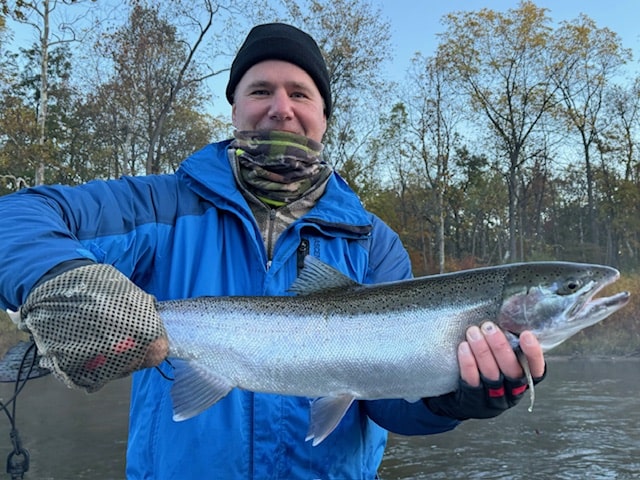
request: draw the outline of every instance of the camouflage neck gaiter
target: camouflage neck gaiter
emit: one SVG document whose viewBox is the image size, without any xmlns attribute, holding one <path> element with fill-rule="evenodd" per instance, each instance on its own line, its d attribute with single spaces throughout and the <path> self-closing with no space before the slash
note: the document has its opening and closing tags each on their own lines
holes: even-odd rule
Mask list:
<svg viewBox="0 0 640 480">
<path fill-rule="evenodd" d="M 230 148 L 234 150 L 238 163 L 239 177 L 249 191 L 265 203 L 276 207 L 290 203 L 298 199 L 314 186 L 324 181 L 332 173 L 332 168 L 325 162 L 321 160 L 322 144 L 306 137 L 283 131 L 241 131 L 235 133 Z"/>
</svg>

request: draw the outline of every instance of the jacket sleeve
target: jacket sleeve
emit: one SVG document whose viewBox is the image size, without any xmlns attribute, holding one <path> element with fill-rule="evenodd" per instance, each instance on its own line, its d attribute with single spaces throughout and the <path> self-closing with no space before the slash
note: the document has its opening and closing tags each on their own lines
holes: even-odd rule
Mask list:
<svg viewBox="0 0 640 480">
<path fill-rule="evenodd" d="M 0 198 L 0 251 L 0 307 L 15 310 L 23 303 L 30 291 L 42 276 L 61 263 L 76 260 L 89 260 L 112 264 L 129 276 L 135 267 L 153 248 L 153 237 L 152 232 L 143 238 L 136 232 L 139 226 L 158 222 L 158 212 L 167 217 L 175 207 L 167 212 L 166 207 L 171 205 L 172 189 L 167 187 L 171 176 L 136 177 L 110 181 L 94 181 L 77 187 L 59 186 L 46 186 L 27 189 Z M 105 238 L 113 237 L 109 252 L 101 251 L 93 240 L 100 237 Z"/>
<path fill-rule="evenodd" d="M 408 254 L 403 245 L 398 235 L 377 216 L 370 214 L 371 218 L 372 228 L 371 241 L 369 255 L 369 271 L 367 275 L 366 283 L 372 284 L 407 279 L 412 277 L 412 267 Z"/>
<path fill-rule="evenodd" d="M 455 428 L 460 422 L 451 418 L 439 416 L 430 411 L 423 401 L 411 402 L 399 399 L 363 401 L 367 414 L 375 423 L 392 432 L 405 435 L 424 435 L 444 432 Z M 369 264 L 370 268 L 368 279 L 369 283 L 376 283 L 406 279 L 412 277 L 410 259 L 397 234 L 379 219 L 373 215 L 373 230 Z"/>
</svg>

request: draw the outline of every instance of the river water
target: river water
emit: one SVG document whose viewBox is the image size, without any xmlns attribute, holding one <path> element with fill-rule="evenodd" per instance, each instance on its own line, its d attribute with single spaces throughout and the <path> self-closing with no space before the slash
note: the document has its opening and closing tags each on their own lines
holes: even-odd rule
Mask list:
<svg viewBox="0 0 640 480">
<path fill-rule="evenodd" d="M 536 388 L 537 398 L 532 414 L 527 411 L 528 397 L 515 408 L 492 420 L 465 422 L 454 431 L 439 435 L 420 437 L 392 436 L 379 474 L 383 480 L 408 479 L 616 479 L 640 479 L 640 361 L 636 359 L 550 359 L 548 378 Z M 67 389 L 50 376 L 29 382 L 18 401 L 17 424 L 24 447 L 30 451 L 31 464 L 25 479 L 123 479 L 128 407 L 128 381 L 120 380 L 91 395 Z M 3 415 L 0 425 L 0 478 L 10 478 L 4 475 L 4 462 L 11 449 L 8 423 Z M 12 386 L 0 384 L 0 398 L 5 400 L 11 396 Z"/>
<path fill-rule="evenodd" d="M 519 405 L 493 420 L 472 420 L 465 422 L 453 431 L 436 436 L 414 437 L 391 437 L 380 474 L 383 479 L 535 479 L 617 480 L 640 478 L 640 360 L 568 360 L 550 359 L 547 379 L 536 388 L 536 400 L 532 413 L 527 412 L 528 399 L 523 399 Z"/>
</svg>

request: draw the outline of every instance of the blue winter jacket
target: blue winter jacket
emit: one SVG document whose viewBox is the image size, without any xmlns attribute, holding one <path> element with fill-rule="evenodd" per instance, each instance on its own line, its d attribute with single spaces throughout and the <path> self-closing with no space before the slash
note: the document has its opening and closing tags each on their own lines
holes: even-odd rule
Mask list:
<svg viewBox="0 0 640 480">
<path fill-rule="evenodd" d="M 17 310 L 40 277 L 61 262 L 81 258 L 112 264 L 145 290 L 161 300 L 208 295 L 284 295 L 298 273 L 301 260 L 308 252 L 362 283 L 373 283 L 410 277 L 409 259 L 397 236 L 381 220 L 364 210 L 356 196 L 337 175 L 333 175 L 322 197 L 309 213 L 291 225 L 278 239 L 271 261 L 267 257 L 261 235 L 245 199 L 237 188 L 227 157 L 228 141 L 209 145 L 186 159 L 175 174 L 90 182 L 78 187 L 49 186 L 30 189 L 0 198 L 0 306 Z M 458 422 L 432 414 L 422 402 L 411 403 L 401 400 L 362 401 L 354 403 L 336 430 L 316 448 L 304 440 L 308 425 L 309 399 L 248 392 L 237 389 L 203 413 L 185 422 L 173 422 L 169 391 L 172 384 L 153 368 L 134 374 L 132 392 L 126 474 L 130 479 L 313 479 L 317 478 L 374 479 L 386 444 L 386 430 L 404 434 L 432 434 L 452 429 Z M 170 376 L 170 366 L 162 365 Z"/>
</svg>

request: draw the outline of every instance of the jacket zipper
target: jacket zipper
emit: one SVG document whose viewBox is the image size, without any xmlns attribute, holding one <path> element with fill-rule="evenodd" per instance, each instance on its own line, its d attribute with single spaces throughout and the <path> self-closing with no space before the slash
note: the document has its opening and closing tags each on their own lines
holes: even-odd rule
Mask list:
<svg viewBox="0 0 640 480">
<path fill-rule="evenodd" d="M 268 262 L 267 267 L 271 267 L 270 266 L 273 256 L 273 242 L 274 228 L 275 220 L 277 213 L 275 209 L 270 209 L 269 214 L 269 223 L 267 227 L 267 240 L 266 244 L 267 250 L 267 256 Z"/>
<path fill-rule="evenodd" d="M 304 261 L 305 257 L 309 254 L 310 248 L 309 240 L 302 238 L 297 250 L 297 275 L 299 276 L 300 272 L 304 266 Z"/>
</svg>

